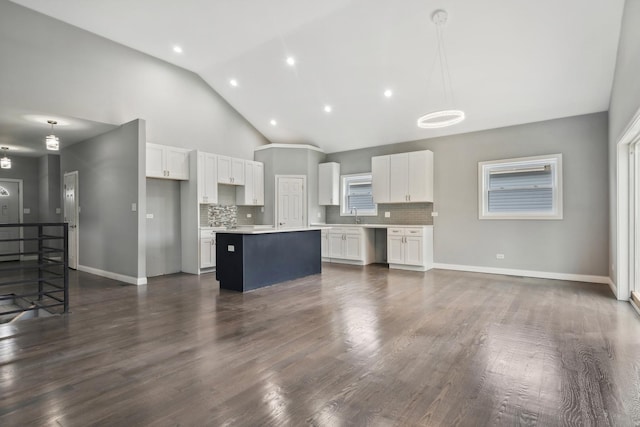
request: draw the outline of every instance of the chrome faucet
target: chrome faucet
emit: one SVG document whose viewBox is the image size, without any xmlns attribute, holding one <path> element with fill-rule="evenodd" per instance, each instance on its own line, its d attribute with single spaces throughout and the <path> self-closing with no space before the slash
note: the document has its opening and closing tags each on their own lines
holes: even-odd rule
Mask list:
<svg viewBox="0 0 640 427">
<path fill-rule="evenodd" d="M 352 209 L 351 207 L 351 214 L 354 214 L 354 210 L 355 212 L 355 223 L 358 224 L 360 223 L 360 218 L 358 217 L 358 213 L 357 208 L 353 207 Z"/>
</svg>

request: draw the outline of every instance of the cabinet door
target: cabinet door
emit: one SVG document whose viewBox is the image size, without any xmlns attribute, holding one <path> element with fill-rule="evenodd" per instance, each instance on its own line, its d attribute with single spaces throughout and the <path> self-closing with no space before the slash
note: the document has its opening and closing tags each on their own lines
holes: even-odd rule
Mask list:
<svg viewBox="0 0 640 427">
<path fill-rule="evenodd" d="M 232 176 L 231 167 L 232 169 L 232 160 L 230 157 L 222 156 L 218 156 L 217 167 L 218 165 L 217 172 L 217 178 L 218 176 L 217 182 L 224 184 L 231 184 Z"/>
<path fill-rule="evenodd" d="M 197 191 L 198 203 L 203 204 L 208 203 L 207 185 L 205 176 L 206 160 L 206 154 L 204 153 L 198 152 L 197 157 Z"/>
<path fill-rule="evenodd" d="M 408 186 L 409 202 L 433 202 L 433 153 L 430 151 L 419 151 L 408 153 L 408 169 L 409 173 L 408 182 Z"/>
<path fill-rule="evenodd" d="M 189 161 L 188 157 L 189 151 L 187 150 L 175 147 L 165 147 L 166 164 L 166 168 L 169 178 L 179 180 L 189 180 Z"/>
<path fill-rule="evenodd" d="M 217 183 L 217 156 L 213 154 L 205 153 L 204 170 L 204 181 L 205 195 L 207 199 L 206 203 L 213 204 L 218 202 Z"/>
<path fill-rule="evenodd" d="M 363 256 L 362 247 L 363 238 L 361 234 L 346 234 L 344 242 L 345 242 L 344 258 L 354 260 L 362 260 Z"/>
<path fill-rule="evenodd" d="M 241 159 L 231 158 L 231 183 L 235 185 L 245 185 L 245 160 Z"/>
<path fill-rule="evenodd" d="M 339 176 L 340 164 L 333 162 L 328 163 L 323 163 L 318 165 L 318 205 L 339 205 Z"/>
<path fill-rule="evenodd" d="M 423 242 L 423 237 L 410 236 L 406 236 L 405 241 L 405 263 L 411 265 L 424 265 Z"/>
<path fill-rule="evenodd" d="M 372 181 L 373 199 L 375 203 L 390 203 L 389 180 L 389 161 L 390 156 L 378 156 L 376 157 L 372 157 Z"/>
<path fill-rule="evenodd" d="M 164 147 L 156 144 L 146 143 L 146 176 L 149 177 L 162 178 L 166 178 L 165 172 L 164 161 Z"/>
<path fill-rule="evenodd" d="M 259 162 L 254 162 L 253 183 L 253 190 L 255 202 L 256 205 L 260 206 L 264 205 L 264 167 L 263 163 Z"/>
<path fill-rule="evenodd" d="M 329 257 L 329 246 L 328 233 L 326 232 L 321 232 L 321 257 L 325 258 Z"/>
<path fill-rule="evenodd" d="M 344 233 L 339 233 L 331 232 L 328 234 L 329 248 L 329 258 L 344 258 Z"/>
<path fill-rule="evenodd" d="M 390 155 L 389 158 L 389 201 L 392 203 L 406 203 L 408 200 L 408 181 L 409 177 L 408 164 L 408 154 L 405 153 Z"/>
<path fill-rule="evenodd" d="M 400 235 L 388 235 L 387 240 L 387 262 L 391 264 L 403 264 L 405 256 L 404 255 L 404 236 Z"/>
<path fill-rule="evenodd" d="M 212 255 L 213 247 L 213 239 L 208 237 L 206 238 L 200 238 L 200 268 L 209 268 L 214 266 L 211 261 L 213 256 L 216 256 L 214 251 Z"/>
</svg>

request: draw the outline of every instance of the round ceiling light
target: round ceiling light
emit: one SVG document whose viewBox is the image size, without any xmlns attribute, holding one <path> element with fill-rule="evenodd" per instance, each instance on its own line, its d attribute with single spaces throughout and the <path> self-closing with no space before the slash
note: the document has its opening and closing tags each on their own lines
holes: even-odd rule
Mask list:
<svg viewBox="0 0 640 427">
<path fill-rule="evenodd" d="M 429 113 L 419 118 L 417 122 L 418 127 L 428 129 L 440 128 L 450 126 L 462 122 L 465 118 L 465 113 L 460 110 L 443 110 Z"/>
</svg>

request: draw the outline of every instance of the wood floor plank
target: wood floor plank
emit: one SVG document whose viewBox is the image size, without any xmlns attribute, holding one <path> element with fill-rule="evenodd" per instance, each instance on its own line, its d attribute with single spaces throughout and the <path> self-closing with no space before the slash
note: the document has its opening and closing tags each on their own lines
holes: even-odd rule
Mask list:
<svg viewBox="0 0 640 427">
<path fill-rule="evenodd" d="M 117 426 L 259 426 L 435 426 L 520 425 L 525 426 L 640 425 L 640 319 L 628 303 L 617 302 L 606 285 L 436 270 L 424 273 L 393 270 L 377 265 L 364 267 L 324 264 L 323 273 L 243 294 L 220 290 L 214 275 L 172 275 L 151 279 L 147 286 L 136 287 L 80 272 L 72 272 L 70 315 L 0 325 L 0 425 Z"/>
</svg>

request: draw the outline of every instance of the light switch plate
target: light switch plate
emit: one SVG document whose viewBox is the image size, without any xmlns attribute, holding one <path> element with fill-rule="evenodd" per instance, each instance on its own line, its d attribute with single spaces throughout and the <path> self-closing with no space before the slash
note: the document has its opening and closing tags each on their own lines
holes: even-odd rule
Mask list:
<svg viewBox="0 0 640 427">
<path fill-rule="evenodd" d="M 136 212 L 137 210 L 137 203 L 133 203 L 132 202 L 131 207 L 132 212 Z"/>
<path fill-rule="evenodd" d="M 61 208 L 56 208 L 55 213 L 57 214 L 61 214 Z"/>
<path fill-rule="evenodd" d="M 247 213 L 246 216 L 247 218 L 251 218 L 252 216 L 252 214 L 251 213 Z"/>
<path fill-rule="evenodd" d="M 146 218 L 148 219 L 152 219 L 154 218 L 154 214 L 152 213 L 148 213 L 147 215 L 146 213 Z"/>
<path fill-rule="evenodd" d="M 431 215 L 432 217 L 436 217 L 438 216 L 438 212 L 432 212 Z"/>
<path fill-rule="evenodd" d="M 391 214 L 390 216 L 390 212 L 386 211 L 384 213 L 384 217 L 386 218 L 390 218 Z"/>
<path fill-rule="evenodd" d="M 30 208 L 24 208 L 23 211 L 24 214 L 30 214 Z"/>
<path fill-rule="evenodd" d="M 235 246 L 233 245 L 228 245 L 228 249 L 227 247 L 228 252 L 235 252 Z"/>
</svg>

